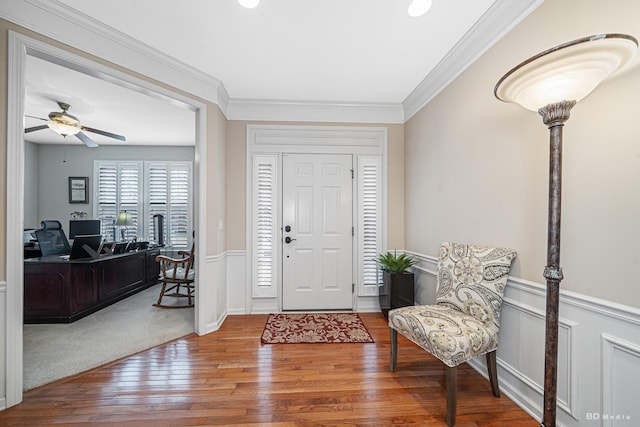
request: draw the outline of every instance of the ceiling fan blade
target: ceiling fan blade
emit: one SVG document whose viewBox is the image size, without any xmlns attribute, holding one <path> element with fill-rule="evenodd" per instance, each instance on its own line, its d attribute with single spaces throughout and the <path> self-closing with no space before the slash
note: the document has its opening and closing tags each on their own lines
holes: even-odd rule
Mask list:
<svg viewBox="0 0 640 427">
<path fill-rule="evenodd" d="M 44 121 L 45 121 L 49 120 L 44 118 L 28 115 L 25 115 L 25 117 L 36 119 Z"/>
<path fill-rule="evenodd" d="M 104 131 L 84 126 L 81 126 L 81 129 L 86 131 L 95 133 L 103 135 L 112 138 L 122 141 L 126 141 L 126 139 L 124 136 Z"/>
<path fill-rule="evenodd" d="M 98 147 L 99 145 L 82 132 L 78 132 L 78 133 L 74 135 L 83 142 L 87 147 L 92 148 Z"/>
<path fill-rule="evenodd" d="M 23 132 L 27 133 L 36 131 L 48 128 L 48 125 L 40 125 L 32 127 L 28 128 L 25 128 L 25 131 Z"/>
</svg>

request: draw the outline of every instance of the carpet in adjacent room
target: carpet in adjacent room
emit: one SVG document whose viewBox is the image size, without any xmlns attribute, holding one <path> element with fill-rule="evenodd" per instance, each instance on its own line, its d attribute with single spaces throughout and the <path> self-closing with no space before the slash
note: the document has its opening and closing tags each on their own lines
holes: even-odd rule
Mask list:
<svg viewBox="0 0 640 427">
<path fill-rule="evenodd" d="M 84 371 L 189 334 L 194 332 L 194 309 L 165 309 L 152 306 L 159 296 L 160 285 L 155 285 L 71 324 L 24 324 L 24 390 L 28 390 Z"/>
</svg>

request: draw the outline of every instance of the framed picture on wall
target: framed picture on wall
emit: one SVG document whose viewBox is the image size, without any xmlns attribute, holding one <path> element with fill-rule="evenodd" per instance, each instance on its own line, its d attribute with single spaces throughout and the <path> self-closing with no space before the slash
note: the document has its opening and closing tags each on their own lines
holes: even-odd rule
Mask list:
<svg viewBox="0 0 640 427">
<path fill-rule="evenodd" d="M 82 203 L 86 204 L 89 203 L 88 198 L 88 177 L 69 177 L 68 181 L 69 203 Z"/>
</svg>

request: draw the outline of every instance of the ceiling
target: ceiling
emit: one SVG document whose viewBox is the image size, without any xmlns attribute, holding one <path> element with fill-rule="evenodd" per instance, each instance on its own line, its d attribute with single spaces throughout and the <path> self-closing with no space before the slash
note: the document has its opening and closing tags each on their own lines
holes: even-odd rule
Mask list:
<svg viewBox="0 0 640 427">
<path fill-rule="evenodd" d="M 222 82 L 231 100 L 258 100 L 266 102 L 295 101 L 303 102 L 401 104 L 490 8 L 495 0 L 434 0 L 432 9 L 420 18 L 410 18 L 406 12 L 410 0 L 262 0 L 256 9 L 245 9 L 234 0 L 193 0 L 177 3 L 173 0 L 111 0 L 107 2 L 79 0 L 59 0 L 80 20 L 90 21 L 122 33 Z M 129 144 L 194 144 L 194 113 L 149 96 L 126 89 L 36 58 L 28 58 L 26 114 L 45 118 L 50 111 L 59 111 L 55 101 L 63 101 L 72 105 L 70 112 L 78 117 L 83 125 L 125 135 Z M 40 143 L 80 142 L 71 137 L 65 139 L 47 129 L 27 134 L 25 139 Z M 89 134 L 98 144 L 121 143 L 98 135 Z M 39 125 L 42 121 L 27 119 L 26 126 Z"/>
<path fill-rule="evenodd" d="M 195 145 L 195 113 L 187 108 L 179 108 L 163 99 L 141 92 L 132 90 L 32 56 L 27 56 L 26 72 L 25 115 L 47 119 L 49 111 L 62 111 L 56 103 L 60 101 L 72 105 L 68 112 L 78 118 L 81 125 L 125 136 L 128 140 L 124 143 L 95 133 L 83 132 L 100 145 Z M 48 129 L 25 133 L 25 141 L 41 144 L 68 144 L 83 145 L 75 136 L 64 137 Z M 25 116 L 25 128 L 42 125 L 44 121 Z"/>
</svg>

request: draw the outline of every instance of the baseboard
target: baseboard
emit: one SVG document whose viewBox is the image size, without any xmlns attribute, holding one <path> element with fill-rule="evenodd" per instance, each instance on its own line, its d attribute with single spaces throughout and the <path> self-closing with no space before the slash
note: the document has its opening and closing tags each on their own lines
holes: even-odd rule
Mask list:
<svg viewBox="0 0 640 427">
<path fill-rule="evenodd" d="M 215 322 L 211 322 L 206 325 L 205 330 L 205 334 L 206 334 L 217 331 L 222 325 L 226 319 L 228 315 L 229 314 L 225 311 Z"/>
</svg>

